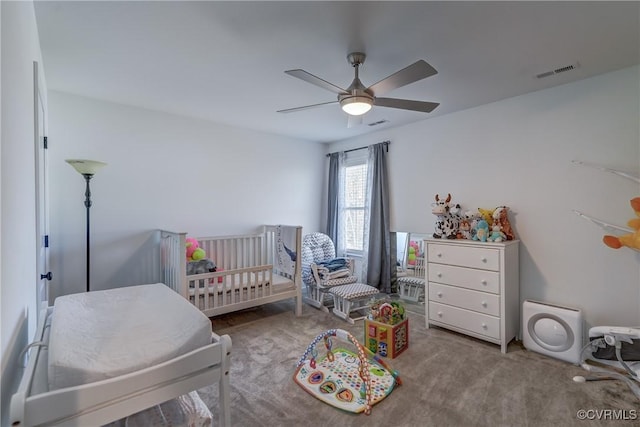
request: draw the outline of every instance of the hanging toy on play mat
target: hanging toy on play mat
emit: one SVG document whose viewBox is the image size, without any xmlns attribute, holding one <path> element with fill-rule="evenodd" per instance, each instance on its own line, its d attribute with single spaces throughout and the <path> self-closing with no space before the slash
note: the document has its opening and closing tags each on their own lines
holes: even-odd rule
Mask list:
<svg viewBox="0 0 640 427">
<path fill-rule="evenodd" d="M 349 412 L 370 414 L 371 407 L 389 395 L 396 384 L 401 384 L 398 373 L 390 368 L 388 364 L 359 343 L 349 332 L 341 329 L 332 329 L 318 335 L 307 348 L 304 354 L 298 362 L 294 377 L 294 381 L 310 394 L 322 401 L 330 405 Z M 352 343 L 356 348 L 356 352 L 341 348 L 333 349 L 333 338 Z M 317 344 L 323 339 L 327 354 L 318 357 Z"/>
</svg>

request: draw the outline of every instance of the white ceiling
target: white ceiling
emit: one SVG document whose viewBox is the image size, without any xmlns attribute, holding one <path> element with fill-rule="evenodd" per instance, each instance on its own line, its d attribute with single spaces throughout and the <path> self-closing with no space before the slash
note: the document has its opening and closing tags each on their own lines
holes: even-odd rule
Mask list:
<svg viewBox="0 0 640 427">
<path fill-rule="evenodd" d="M 546 88 L 640 63 L 640 2 L 263 2 L 155 2 L 43 1 L 35 5 L 48 88 L 55 90 L 319 142 L 340 140 L 387 127 L 397 126 Z M 430 114 L 376 107 L 364 117 L 364 125 L 347 129 L 347 116 L 335 104 L 283 115 L 277 110 L 336 100 L 335 94 L 285 74 L 284 70 L 300 68 L 344 88 L 350 84 L 354 73 L 345 56 L 352 51 L 364 51 L 368 56 L 359 73 L 365 87 L 422 58 L 434 67 L 439 74 L 384 94 L 388 97 L 440 102 L 440 106 Z M 578 69 L 540 79 L 535 75 L 578 62 Z M 376 126 L 365 125 L 380 120 L 389 122 Z"/>
</svg>

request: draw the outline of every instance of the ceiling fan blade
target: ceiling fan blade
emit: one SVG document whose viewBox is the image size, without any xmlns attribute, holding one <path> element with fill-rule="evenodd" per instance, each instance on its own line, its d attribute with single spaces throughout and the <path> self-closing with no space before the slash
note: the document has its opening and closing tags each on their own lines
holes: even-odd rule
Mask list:
<svg viewBox="0 0 640 427">
<path fill-rule="evenodd" d="M 307 72 L 301 69 L 286 70 L 285 73 L 287 74 L 305 81 L 335 93 L 338 94 L 345 94 L 347 91 L 314 75 Z"/>
<path fill-rule="evenodd" d="M 409 100 L 404 99 L 386 98 L 375 98 L 373 103 L 377 106 L 380 106 L 401 109 L 410 110 L 429 113 L 435 109 L 440 103 Z"/>
<path fill-rule="evenodd" d="M 331 101 L 323 103 L 322 103 L 293 108 L 287 109 L 279 110 L 276 112 L 283 113 L 287 113 L 299 111 L 313 108 L 326 105 L 334 104 L 338 102 L 339 101 Z"/>
<path fill-rule="evenodd" d="M 356 127 L 362 125 L 363 121 L 363 115 L 356 116 L 348 114 L 348 118 L 347 127 L 350 128 Z"/>
<path fill-rule="evenodd" d="M 437 72 L 433 67 L 423 60 L 420 60 L 404 68 L 376 83 L 370 86 L 367 90 L 375 95 L 380 95 L 388 92 L 392 90 L 431 76 L 437 74 Z"/>
</svg>

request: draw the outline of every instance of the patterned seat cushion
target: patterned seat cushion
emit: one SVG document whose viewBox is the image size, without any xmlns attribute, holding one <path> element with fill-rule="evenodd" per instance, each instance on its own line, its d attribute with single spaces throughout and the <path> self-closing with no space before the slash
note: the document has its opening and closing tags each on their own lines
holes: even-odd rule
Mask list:
<svg viewBox="0 0 640 427">
<path fill-rule="evenodd" d="M 358 278 L 355 276 L 348 276 L 344 277 L 328 280 L 320 285 L 320 288 L 324 289 L 333 288 L 357 282 Z"/>
<path fill-rule="evenodd" d="M 366 284 L 360 283 L 354 283 L 350 284 L 332 287 L 328 292 L 332 294 L 345 299 L 350 300 L 366 296 L 374 295 L 379 293 L 378 289 Z"/>
<path fill-rule="evenodd" d="M 404 283 L 414 285 L 419 285 L 423 286 L 425 285 L 425 281 L 423 278 L 410 276 L 402 276 L 404 277 L 399 277 L 397 280 L 398 283 Z"/>
</svg>

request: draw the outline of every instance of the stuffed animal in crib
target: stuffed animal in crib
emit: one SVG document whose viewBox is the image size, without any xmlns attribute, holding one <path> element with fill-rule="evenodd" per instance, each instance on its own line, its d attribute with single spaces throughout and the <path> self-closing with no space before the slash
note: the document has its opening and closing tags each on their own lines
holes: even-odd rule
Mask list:
<svg viewBox="0 0 640 427">
<path fill-rule="evenodd" d="M 638 250 L 640 250 L 640 197 L 636 197 L 630 201 L 631 206 L 635 213 L 636 217 L 628 221 L 627 225 L 636 231 L 618 237 L 609 235 L 605 235 L 603 238 L 603 242 L 608 246 L 614 249 L 618 249 L 624 246 Z"/>
<path fill-rule="evenodd" d="M 415 265 L 416 261 L 416 258 L 420 255 L 419 252 L 419 245 L 414 241 L 410 241 L 408 251 L 407 264 L 410 265 Z"/>
<path fill-rule="evenodd" d="M 498 206 L 493 212 L 492 216 L 494 224 L 498 224 L 502 233 L 504 233 L 506 237 L 506 240 L 515 240 L 515 234 L 511 226 L 510 222 L 508 218 L 508 206 Z"/>
<path fill-rule="evenodd" d="M 205 252 L 201 247 L 200 249 L 197 239 L 193 238 L 186 238 L 186 253 L 187 261 L 195 261 L 203 259 L 207 256 Z"/>
<path fill-rule="evenodd" d="M 475 234 L 474 234 L 472 239 L 477 241 L 486 242 L 488 238 L 489 234 L 489 226 L 486 220 L 482 219 L 477 222 L 475 230 Z"/>
<path fill-rule="evenodd" d="M 437 193 L 435 196 L 435 203 L 432 204 L 432 213 L 437 217 L 435 225 L 435 230 L 433 234 L 433 238 L 439 238 L 456 239 L 459 226 L 459 219 L 453 215 L 450 211 L 452 207 L 451 200 L 451 194 L 448 194 L 447 198 L 442 200 Z"/>
</svg>

